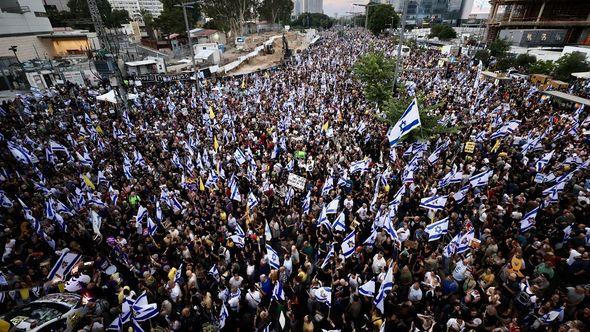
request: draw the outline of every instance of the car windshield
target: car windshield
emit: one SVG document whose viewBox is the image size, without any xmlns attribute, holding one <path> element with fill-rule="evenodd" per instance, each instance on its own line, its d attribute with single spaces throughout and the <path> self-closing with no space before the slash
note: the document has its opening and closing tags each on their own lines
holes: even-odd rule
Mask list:
<svg viewBox="0 0 590 332">
<path fill-rule="evenodd" d="M 33 319 L 37 321 L 37 326 L 41 325 L 49 321 L 59 317 L 70 309 L 68 307 L 60 304 L 54 303 L 32 303 L 25 306 L 16 309 L 6 314 L 3 319 L 7 321 L 12 321 L 14 318 L 21 317 L 21 319 L 17 319 L 19 322 L 28 319 Z M 17 325 L 17 322 L 13 322 L 13 324 Z"/>
</svg>

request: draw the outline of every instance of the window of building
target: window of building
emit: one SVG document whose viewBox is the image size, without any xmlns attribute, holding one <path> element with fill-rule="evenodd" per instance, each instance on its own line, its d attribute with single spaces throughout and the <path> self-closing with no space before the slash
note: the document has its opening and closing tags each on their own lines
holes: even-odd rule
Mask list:
<svg viewBox="0 0 590 332">
<path fill-rule="evenodd" d="M 38 17 L 48 17 L 46 12 L 34 12 L 35 16 Z"/>
</svg>

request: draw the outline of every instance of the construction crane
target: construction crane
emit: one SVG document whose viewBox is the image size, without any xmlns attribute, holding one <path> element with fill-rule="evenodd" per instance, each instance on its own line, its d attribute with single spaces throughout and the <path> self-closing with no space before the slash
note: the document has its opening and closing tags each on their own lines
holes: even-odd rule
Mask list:
<svg viewBox="0 0 590 332">
<path fill-rule="evenodd" d="M 102 61 L 105 61 L 109 68 L 112 68 L 112 72 L 114 72 L 114 77 L 109 77 L 111 82 L 111 86 L 118 87 L 118 92 L 120 100 L 120 103 L 125 111 L 127 111 L 127 93 L 122 74 L 118 66 L 117 59 L 114 55 L 112 45 L 110 43 L 109 38 L 97 5 L 96 0 L 87 0 L 89 11 L 101 49 L 97 51 L 95 56 Z"/>
</svg>

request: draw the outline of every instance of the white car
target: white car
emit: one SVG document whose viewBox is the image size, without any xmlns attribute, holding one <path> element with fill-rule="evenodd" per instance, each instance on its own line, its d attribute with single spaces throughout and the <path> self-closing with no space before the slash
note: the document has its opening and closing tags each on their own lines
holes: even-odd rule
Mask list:
<svg viewBox="0 0 590 332">
<path fill-rule="evenodd" d="M 72 293 L 57 293 L 47 295 L 23 306 L 14 309 L 0 317 L 0 319 L 9 322 L 14 325 L 16 331 L 73 331 L 80 321 L 80 319 L 86 315 L 87 309 L 82 303 L 82 296 Z"/>
</svg>

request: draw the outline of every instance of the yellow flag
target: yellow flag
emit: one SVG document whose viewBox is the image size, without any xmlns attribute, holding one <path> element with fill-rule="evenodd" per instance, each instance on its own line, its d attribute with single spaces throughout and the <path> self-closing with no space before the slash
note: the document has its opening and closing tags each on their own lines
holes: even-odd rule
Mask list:
<svg viewBox="0 0 590 332">
<path fill-rule="evenodd" d="M 86 175 L 82 175 L 84 181 L 87 186 L 92 189 L 95 190 L 95 186 L 92 182 Z"/>
<path fill-rule="evenodd" d="M 175 280 L 176 272 L 177 272 L 177 268 L 173 267 L 169 270 L 168 277 L 170 281 L 171 281 Z"/>
<path fill-rule="evenodd" d="M 205 190 L 205 186 L 204 185 L 201 177 L 199 177 L 199 187 L 200 191 L 204 191 Z"/>
<path fill-rule="evenodd" d="M 338 121 L 339 123 L 343 121 L 343 119 L 342 112 L 338 112 Z"/>
<path fill-rule="evenodd" d="M 244 89 L 246 88 L 246 83 L 244 78 L 242 81 L 241 88 Z"/>
<path fill-rule="evenodd" d="M 492 146 L 491 152 L 493 153 L 497 151 L 500 146 L 500 140 L 498 139 L 493 147 Z"/>
<path fill-rule="evenodd" d="M 322 131 L 327 131 L 329 126 L 329 121 L 325 121 L 327 122 L 322 126 Z"/>
<path fill-rule="evenodd" d="M 211 105 L 209 108 L 209 117 L 210 119 L 214 119 L 215 117 L 215 115 L 213 111 L 213 107 Z"/>
<path fill-rule="evenodd" d="M 96 129 L 96 132 L 102 135 L 103 133 L 103 131 L 101 127 L 100 126 L 96 126 L 95 131 Z"/>
<path fill-rule="evenodd" d="M 217 139 L 215 135 L 214 137 L 213 146 L 215 151 L 217 152 L 219 148 L 218 140 Z"/>
<path fill-rule="evenodd" d="M 65 284 L 63 282 L 59 282 L 57 285 L 60 292 L 63 293 L 65 289 Z"/>
<path fill-rule="evenodd" d="M 248 226 L 248 228 L 251 221 L 250 217 L 249 208 L 248 204 L 246 204 L 246 214 L 245 212 L 246 220 L 246 226 Z"/>
<path fill-rule="evenodd" d="M 20 294 L 21 298 L 21 299 L 26 301 L 29 297 L 29 288 L 21 288 L 23 289 L 19 289 Z"/>
</svg>

